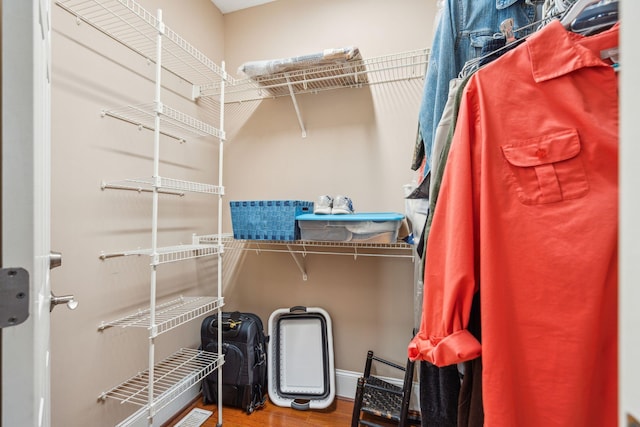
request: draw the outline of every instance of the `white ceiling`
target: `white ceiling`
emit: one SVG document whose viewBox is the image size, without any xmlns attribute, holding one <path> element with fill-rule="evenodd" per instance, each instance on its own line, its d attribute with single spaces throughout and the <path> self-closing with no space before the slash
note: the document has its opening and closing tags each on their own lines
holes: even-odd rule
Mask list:
<svg viewBox="0 0 640 427">
<path fill-rule="evenodd" d="M 271 2 L 276 0 L 211 0 L 223 14 L 229 13 L 235 11 L 252 7 Z"/>
</svg>

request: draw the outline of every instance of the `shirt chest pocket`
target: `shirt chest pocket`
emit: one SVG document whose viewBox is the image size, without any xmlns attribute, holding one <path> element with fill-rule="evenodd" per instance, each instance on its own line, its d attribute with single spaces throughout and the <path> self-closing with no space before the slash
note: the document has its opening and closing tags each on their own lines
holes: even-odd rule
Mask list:
<svg viewBox="0 0 640 427">
<path fill-rule="evenodd" d="M 513 188 L 521 202 L 527 205 L 553 203 L 582 197 L 587 194 L 589 187 L 585 170 L 582 161 L 580 137 L 575 129 L 565 129 L 534 138 L 515 142 L 501 146 L 502 151 L 505 161 L 506 175 L 507 180 Z"/>
</svg>

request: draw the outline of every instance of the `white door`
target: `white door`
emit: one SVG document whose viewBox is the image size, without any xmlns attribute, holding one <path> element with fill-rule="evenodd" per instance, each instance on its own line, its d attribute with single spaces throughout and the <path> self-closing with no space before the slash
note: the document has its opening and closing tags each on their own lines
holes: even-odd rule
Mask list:
<svg viewBox="0 0 640 427">
<path fill-rule="evenodd" d="M 625 0 L 621 9 L 622 15 L 620 43 L 622 48 L 620 80 L 621 132 L 620 219 L 620 326 L 619 330 L 620 342 L 620 427 L 640 427 L 640 367 L 638 363 L 640 356 L 640 311 L 638 305 L 640 298 L 640 288 L 637 283 L 640 276 L 640 224 L 638 220 L 640 213 L 640 202 L 638 197 L 640 185 L 640 175 L 637 168 L 640 157 L 640 125 L 638 121 L 640 106 L 637 99 L 640 94 L 640 83 L 637 77 L 637 72 L 640 68 L 640 51 L 638 47 L 637 31 L 634 31 L 634 25 L 640 17 L 640 2 Z"/>
<path fill-rule="evenodd" d="M 50 60 L 50 5 L 49 0 L 3 0 L 2 5 L 2 268 L 22 267 L 29 274 L 28 317 L 25 322 L 2 328 L 2 427 L 21 426 L 50 426 L 49 324 L 50 290 L 49 282 L 50 246 Z"/>
</svg>

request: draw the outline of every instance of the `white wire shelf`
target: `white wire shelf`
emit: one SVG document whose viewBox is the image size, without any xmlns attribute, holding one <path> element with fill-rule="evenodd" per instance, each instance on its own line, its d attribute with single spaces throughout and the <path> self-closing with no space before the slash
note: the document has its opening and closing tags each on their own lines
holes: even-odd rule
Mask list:
<svg viewBox="0 0 640 427">
<path fill-rule="evenodd" d="M 218 254 L 222 250 L 220 245 L 196 244 L 189 245 L 181 245 L 157 248 L 156 254 L 154 256 L 152 249 L 139 249 L 127 251 L 108 253 L 102 253 L 99 258 L 103 260 L 117 257 L 137 255 L 144 255 L 152 257 L 151 265 L 156 265 L 210 256 Z"/>
<path fill-rule="evenodd" d="M 221 139 L 225 138 L 224 132 L 209 124 L 162 104 L 148 103 L 150 104 L 129 105 L 122 107 L 102 110 L 103 116 L 107 116 L 119 119 L 145 129 L 151 130 L 155 130 L 155 121 L 156 111 L 160 113 L 161 131 L 162 134 L 181 141 L 185 141 L 190 138 L 197 138 L 211 136 Z"/>
<path fill-rule="evenodd" d="M 225 250 L 233 249 L 272 252 L 298 253 L 303 255 L 312 254 L 377 256 L 390 257 L 413 258 L 412 245 L 403 242 L 391 243 L 377 243 L 352 241 L 348 242 L 332 241 L 319 241 L 297 240 L 290 241 L 268 240 L 246 240 L 234 239 L 231 232 L 220 235 L 215 234 L 194 236 L 194 242 L 202 244 L 224 244 Z"/>
<path fill-rule="evenodd" d="M 147 177 L 143 178 L 135 178 L 116 181 L 102 182 L 101 189 L 112 189 L 127 190 L 141 192 L 153 192 L 156 187 L 158 192 L 183 196 L 185 192 L 190 192 L 219 195 L 224 193 L 223 187 L 210 184 L 200 183 L 163 177 Z"/>
<path fill-rule="evenodd" d="M 233 86 L 226 86 L 225 91 L 225 102 L 230 103 L 317 92 L 348 87 L 356 87 L 416 79 L 421 79 L 425 77 L 429 56 L 429 48 L 417 50 L 349 62 L 338 65 L 331 65 L 317 66 L 291 72 L 285 72 L 252 78 L 236 79 Z M 201 89 L 204 95 L 219 95 L 220 89 L 215 84 Z"/>
<path fill-rule="evenodd" d="M 156 334 L 161 334 L 203 315 L 216 310 L 223 305 L 223 299 L 214 297 L 182 297 L 160 304 L 156 305 L 155 319 L 155 323 Z M 151 323 L 149 308 L 145 308 L 127 316 L 116 320 L 102 323 L 97 330 L 101 331 L 113 327 L 119 327 L 124 328 L 133 327 L 150 329 L 154 327 Z"/>
<path fill-rule="evenodd" d="M 198 384 L 209 374 L 219 367 L 221 360 L 217 354 L 187 348 L 183 348 L 157 364 L 153 368 L 153 398 L 155 413 L 163 408 L 193 386 Z M 100 399 L 115 399 L 123 403 L 129 403 L 144 407 L 148 405 L 149 395 L 149 370 L 145 370 L 119 385 L 100 395 Z"/>
<path fill-rule="evenodd" d="M 235 242 L 239 242 L 233 239 L 233 233 L 224 233 L 222 234 L 196 235 L 194 236 L 193 241 L 194 244 L 218 244 L 218 243 L 226 245 Z"/>
<path fill-rule="evenodd" d="M 303 281 L 308 279 L 305 262 L 306 256 L 310 254 L 325 255 L 342 255 L 353 256 L 355 260 L 360 256 L 370 257 L 401 258 L 410 259 L 413 263 L 414 259 L 413 245 L 405 243 L 385 243 L 357 242 L 309 241 L 301 240 L 287 241 L 265 240 L 235 240 L 232 233 L 220 234 L 194 236 L 194 241 L 203 244 L 219 244 L 224 245 L 225 250 L 240 250 L 245 251 L 286 253 L 290 254 L 296 265 L 302 274 Z"/>
<path fill-rule="evenodd" d="M 214 84 L 224 78 L 231 78 L 217 65 L 205 55 L 161 22 L 152 14 L 143 8 L 133 0 L 56 0 L 56 4 L 88 24 L 151 61 L 156 62 L 156 50 L 157 36 L 159 32 L 163 32 L 162 67 L 194 85 Z"/>
<path fill-rule="evenodd" d="M 237 249 L 270 252 L 281 252 L 296 253 L 304 255 L 313 254 L 368 256 L 413 258 L 412 249 L 411 245 L 404 243 L 377 243 L 355 242 L 339 242 L 311 241 L 297 240 L 293 241 L 247 240 L 239 240 L 244 244 Z M 233 246 L 228 249 L 236 249 Z"/>
</svg>

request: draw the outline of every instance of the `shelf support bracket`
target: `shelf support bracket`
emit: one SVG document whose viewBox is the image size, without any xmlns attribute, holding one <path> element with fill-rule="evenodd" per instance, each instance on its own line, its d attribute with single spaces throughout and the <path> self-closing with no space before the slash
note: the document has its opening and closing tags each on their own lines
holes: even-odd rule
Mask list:
<svg viewBox="0 0 640 427">
<path fill-rule="evenodd" d="M 296 114 L 302 133 L 302 136 L 304 139 L 307 135 L 306 131 L 301 115 L 300 111 L 290 79 L 288 74 L 285 74 L 287 84 L 289 91 L 295 110 Z"/>
<path fill-rule="evenodd" d="M 286 246 L 288 250 L 294 261 L 298 267 L 302 275 L 304 281 L 307 281 L 308 277 L 306 270 L 306 267 L 304 261 L 304 257 L 301 256 L 300 258 L 296 255 L 299 255 L 290 247 L 292 246 L 287 244 Z"/>
</svg>

